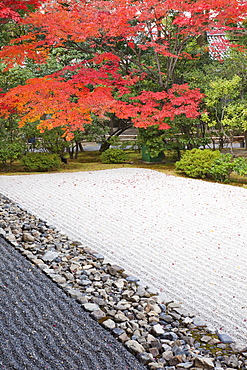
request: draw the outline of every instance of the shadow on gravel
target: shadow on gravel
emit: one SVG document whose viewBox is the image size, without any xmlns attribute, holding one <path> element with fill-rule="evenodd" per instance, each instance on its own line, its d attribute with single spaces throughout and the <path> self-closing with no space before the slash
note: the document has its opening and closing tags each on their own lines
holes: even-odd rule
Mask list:
<svg viewBox="0 0 247 370">
<path fill-rule="evenodd" d="M 42 369 L 57 370 L 72 370 L 76 369 L 87 370 L 142 370 L 146 369 L 119 343 L 87 314 L 76 301 L 69 297 L 54 283 L 40 271 L 37 267 L 33 265 L 12 246 L 0 237 L 0 370 L 38 370 Z"/>
</svg>

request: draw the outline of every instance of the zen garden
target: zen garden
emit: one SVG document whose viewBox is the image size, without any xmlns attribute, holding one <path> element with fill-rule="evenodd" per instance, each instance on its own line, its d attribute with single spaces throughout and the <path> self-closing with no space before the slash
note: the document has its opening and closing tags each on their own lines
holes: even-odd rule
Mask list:
<svg viewBox="0 0 247 370">
<path fill-rule="evenodd" d="M 184 369 L 247 370 L 247 231 L 246 227 L 247 175 L 247 0 L 0 0 L 0 248 L 0 311 L 0 365 L 1 369 L 102 370 L 175 370 Z"/>
<path fill-rule="evenodd" d="M 2 174 L 32 173 L 46 171 L 88 171 L 122 167 L 134 167 L 149 168 L 177 176 L 185 176 L 247 187 L 247 2 L 235 0 L 192 0 L 138 1 L 114 0 L 66 0 L 62 2 L 51 0 L 2 0 L 0 6 L 0 161 Z"/>
</svg>

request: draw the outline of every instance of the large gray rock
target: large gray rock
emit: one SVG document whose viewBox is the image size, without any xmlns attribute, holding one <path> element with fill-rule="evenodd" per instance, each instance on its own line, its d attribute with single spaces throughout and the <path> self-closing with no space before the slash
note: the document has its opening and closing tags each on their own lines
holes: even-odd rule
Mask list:
<svg viewBox="0 0 247 370">
<path fill-rule="evenodd" d="M 91 317 L 92 317 L 96 320 L 98 321 L 106 317 L 106 315 L 103 311 L 99 309 L 100 310 L 93 310 L 91 313 Z"/>
<path fill-rule="evenodd" d="M 86 303 L 84 304 L 83 305 L 84 309 L 90 312 L 95 311 L 99 311 L 100 309 L 98 305 L 94 303 Z"/>
<path fill-rule="evenodd" d="M 68 293 L 71 297 L 76 299 L 82 297 L 82 294 L 79 290 L 71 288 L 71 289 L 68 290 Z"/>
<path fill-rule="evenodd" d="M 161 335 L 165 333 L 165 332 L 163 328 L 160 324 L 157 324 L 153 326 L 152 329 L 152 334 L 160 336 L 158 335 Z"/>
<path fill-rule="evenodd" d="M 62 284 L 66 282 L 66 279 L 60 275 L 58 274 L 56 275 L 55 275 L 52 277 L 53 281 L 54 281 L 59 284 Z"/>
<path fill-rule="evenodd" d="M 233 342 L 233 340 L 229 335 L 225 334 L 218 334 L 218 337 L 221 342 L 227 344 L 229 344 Z"/>
<path fill-rule="evenodd" d="M 125 342 L 125 346 L 132 352 L 135 354 L 138 354 L 145 351 L 143 346 L 141 344 L 134 340 L 127 340 L 129 341 Z"/>
<path fill-rule="evenodd" d="M 202 319 L 199 317 L 195 317 L 193 320 L 193 324 L 198 327 L 206 327 L 206 322 Z"/>
<path fill-rule="evenodd" d="M 110 319 L 106 320 L 101 324 L 104 326 L 104 327 L 111 330 L 115 328 L 116 326 L 116 325 L 114 321 Z"/>
<path fill-rule="evenodd" d="M 56 251 L 51 250 L 49 251 L 48 251 L 44 254 L 42 258 L 44 261 L 48 261 L 51 262 L 55 260 L 59 255 Z"/>
<path fill-rule="evenodd" d="M 163 333 L 161 336 L 162 339 L 164 339 L 172 341 L 176 341 L 178 338 L 177 334 L 173 332 L 165 332 L 167 333 Z"/>
<path fill-rule="evenodd" d="M 199 368 L 206 369 L 214 369 L 214 364 L 213 359 L 204 357 L 196 357 L 194 360 L 194 366 Z"/>
<path fill-rule="evenodd" d="M 23 236 L 22 238 L 24 242 L 33 242 L 35 241 L 35 237 L 30 234 L 26 232 L 25 233 L 24 231 Z"/>
<path fill-rule="evenodd" d="M 141 363 L 146 365 L 147 364 L 153 361 L 154 360 L 152 354 L 146 352 L 142 352 L 138 354 L 137 357 L 138 359 Z"/>
<path fill-rule="evenodd" d="M 170 350 L 168 350 L 162 353 L 162 357 L 167 361 L 171 360 L 173 356 L 173 352 Z"/>
<path fill-rule="evenodd" d="M 128 319 L 123 313 L 119 313 L 115 315 L 114 318 L 116 322 L 124 322 L 128 320 Z"/>
</svg>

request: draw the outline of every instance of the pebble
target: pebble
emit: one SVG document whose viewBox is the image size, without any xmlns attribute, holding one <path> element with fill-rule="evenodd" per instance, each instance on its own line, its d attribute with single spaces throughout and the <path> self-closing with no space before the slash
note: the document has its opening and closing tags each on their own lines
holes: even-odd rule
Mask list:
<svg viewBox="0 0 247 370">
<path fill-rule="evenodd" d="M 91 312 L 94 311 L 99 311 L 100 309 L 98 305 L 94 303 L 86 303 L 84 304 L 83 305 L 84 309 Z"/>
<path fill-rule="evenodd" d="M 26 242 L 33 242 L 35 241 L 35 237 L 28 233 L 24 232 L 22 238 L 23 241 Z"/>
<path fill-rule="evenodd" d="M 201 357 L 196 357 L 194 361 L 194 366 L 196 366 L 200 368 L 210 369 L 214 368 L 214 363 L 212 359 L 211 358 Z"/>
<path fill-rule="evenodd" d="M 125 345 L 129 350 L 135 354 L 137 354 L 145 352 L 144 347 L 139 343 L 135 340 L 128 340 L 125 344 Z"/>
<path fill-rule="evenodd" d="M 138 354 L 137 357 L 138 359 L 141 363 L 146 365 L 147 364 L 153 361 L 153 357 L 150 353 L 144 352 L 142 352 Z"/>
<path fill-rule="evenodd" d="M 140 279 L 134 276 L 127 276 L 126 279 L 126 281 L 131 282 L 139 282 L 140 280 Z"/>
<path fill-rule="evenodd" d="M 53 281 L 54 281 L 59 284 L 61 284 L 66 283 L 66 279 L 63 277 L 59 275 L 57 275 L 53 277 Z"/>
<path fill-rule="evenodd" d="M 155 324 L 152 328 L 152 333 L 157 336 L 162 335 L 166 332 L 165 331 L 162 325 L 158 324 L 156 326 Z"/>
<path fill-rule="evenodd" d="M 102 325 L 106 328 L 109 329 L 114 329 L 116 328 L 116 324 L 115 323 L 112 319 L 108 319 L 108 320 L 103 321 Z"/>
<path fill-rule="evenodd" d="M 106 317 L 106 315 L 102 310 L 98 309 L 99 310 L 95 310 L 91 311 L 91 317 L 92 317 L 97 321 L 99 321 Z"/>
<path fill-rule="evenodd" d="M 82 297 L 82 292 L 80 292 L 80 291 L 76 289 L 71 288 L 69 289 L 68 289 L 67 293 L 73 298 L 77 299 L 81 297 Z"/>
<path fill-rule="evenodd" d="M 135 354 L 141 363 L 147 366 L 148 370 L 162 369 L 166 370 L 187 369 L 193 370 L 208 369 L 222 370 L 239 369 L 247 370 L 247 348 L 243 349 L 238 347 L 229 335 L 223 333 L 219 333 L 208 327 L 203 319 L 185 311 L 177 302 L 161 301 L 157 292 L 141 284 L 139 278 L 126 273 L 122 267 L 117 265 L 112 265 L 105 261 L 103 255 L 91 250 L 78 241 L 71 240 L 65 235 L 60 234 L 56 228 L 30 214 L 5 197 L 0 195 L 0 213 L 1 217 L 0 234 L 6 238 L 15 247 L 48 275 L 68 294 L 79 302 L 86 311 L 105 328 L 111 331 L 115 338 L 121 342 L 130 351 Z"/>
<path fill-rule="evenodd" d="M 47 261 L 51 262 L 55 260 L 59 255 L 57 252 L 53 251 L 48 251 L 42 256 L 44 257 L 40 257 L 45 261 Z"/>
<path fill-rule="evenodd" d="M 228 335 L 226 334 L 218 334 L 218 336 L 219 340 L 223 343 L 227 343 L 228 344 L 233 342 L 232 338 Z"/>
<path fill-rule="evenodd" d="M 195 317 L 193 320 L 193 324 L 198 327 L 206 327 L 206 322 L 202 319 L 198 317 Z"/>
</svg>

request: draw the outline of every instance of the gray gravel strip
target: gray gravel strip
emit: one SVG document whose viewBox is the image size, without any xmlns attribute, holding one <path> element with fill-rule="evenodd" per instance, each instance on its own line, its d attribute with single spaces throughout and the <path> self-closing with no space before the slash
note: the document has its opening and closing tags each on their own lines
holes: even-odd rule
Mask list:
<svg viewBox="0 0 247 370">
<path fill-rule="evenodd" d="M 69 297 L 54 283 L 2 238 L 0 238 L 0 370 L 39 370 L 43 369 L 58 370 L 71 370 L 75 369 L 86 370 L 141 370 L 145 368 L 105 330 L 87 314 L 75 300 Z"/>
</svg>

